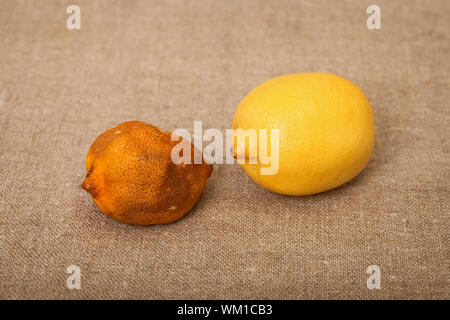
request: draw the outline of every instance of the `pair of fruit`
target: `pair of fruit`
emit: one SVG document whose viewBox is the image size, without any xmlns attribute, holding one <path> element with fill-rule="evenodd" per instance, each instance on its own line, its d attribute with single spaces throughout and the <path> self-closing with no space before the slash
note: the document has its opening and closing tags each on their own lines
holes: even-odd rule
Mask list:
<svg viewBox="0 0 450 320">
<path fill-rule="evenodd" d="M 261 175 L 262 162 L 258 158 L 255 164 L 246 163 L 241 165 L 245 171 L 255 182 L 272 191 L 288 195 L 309 195 L 333 189 L 349 181 L 362 171 L 368 162 L 373 148 L 375 133 L 372 109 L 363 92 L 351 82 L 336 75 L 321 73 L 306 73 L 282 76 L 266 81 L 248 94 L 239 105 L 233 118 L 233 129 L 279 129 L 279 171 L 272 175 Z M 203 161 L 199 164 L 194 163 L 194 149 L 192 145 L 191 164 L 175 164 L 171 158 L 172 148 L 179 142 L 171 140 L 171 134 L 143 122 L 132 121 L 123 123 L 107 131 L 98 137 L 90 148 L 86 160 L 87 174 L 82 186 L 90 193 L 95 203 L 103 213 L 122 222 L 139 225 L 170 223 L 183 217 L 198 201 L 213 167 Z"/>
</svg>

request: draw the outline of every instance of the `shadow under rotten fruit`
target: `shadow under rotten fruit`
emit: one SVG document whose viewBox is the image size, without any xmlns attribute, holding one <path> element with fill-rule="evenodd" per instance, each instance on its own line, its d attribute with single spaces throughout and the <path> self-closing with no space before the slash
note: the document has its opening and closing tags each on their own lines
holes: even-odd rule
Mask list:
<svg viewBox="0 0 450 320">
<path fill-rule="evenodd" d="M 92 196 L 93 200 L 100 210 L 106 215 L 124 223 L 139 225 L 161 224 L 173 222 L 183 217 L 198 201 L 205 187 L 206 182 L 212 171 L 212 166 L 205 163 L 202 157 L 202 164 L 194 164 L 194 152 L 200 152 L 191 145 L 191 160 L 190 164 L 181 163 L 176 165 L 171 158 L 172 149 L 179 141 L 171 141 L 171 133 L 137 120 L 122 123 L 99 136 L 93 143 L 88 152 L 86 162 L 87 174 L 82 186 Z"/>
</svg>

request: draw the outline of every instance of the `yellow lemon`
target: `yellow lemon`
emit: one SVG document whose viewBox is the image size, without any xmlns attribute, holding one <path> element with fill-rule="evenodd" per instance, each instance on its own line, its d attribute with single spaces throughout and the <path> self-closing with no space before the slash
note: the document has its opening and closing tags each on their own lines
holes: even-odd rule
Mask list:
<svg viewBox="0 0 450 320">
<path fill-rule="evenodd" d="M 363 170 L 369 161 L 373 149 L 375 134 L 374 121 L 372 109 L 363 92 L 353 83 L 337 75 L 322 73 L 305 73 L 280 76 L 267 81 L 250 92 L 240 103 L 235 113 L 233 121 L 233 129 L 253 130 L 257 132 L 257 158 L 253 164 L 248 161 L 241 165 L 247 174 L 258 184 L 276 193 L 291 195 L 309 195 L 333 189 L 351 180 Z M 265 175 L 261 169 L 268 166 L 267 161 L 261 161 L 260 154 L 262 147 L 269 149 L 271 162 L 278 160 L 278 171 Z M 262 146 L 261 131 L 266 128 L 268 145 L 272 139 L 271 130 L 278 129 L 279 137 L 278 148 Z M 248 144 L 246 149 L 247 161 L 249 149 Z M 234 142 L 235 154 L 237 149 L 235 138 Z"/>
</svg>

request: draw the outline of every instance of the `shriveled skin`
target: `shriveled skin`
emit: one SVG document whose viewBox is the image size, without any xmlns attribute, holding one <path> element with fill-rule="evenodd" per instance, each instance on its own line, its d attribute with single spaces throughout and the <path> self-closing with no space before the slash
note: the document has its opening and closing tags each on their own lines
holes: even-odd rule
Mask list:
<svg viewBox="0 0 450 320">
<path fill-rule="evenodd" d="M 212 166 L 205 163 L 199 164 L 194 164 L 194 152 L 198 152 L 191 144 L 191 164 L 174 164 L 171 159 L 172 149 L 179 141 L 171 141 L 171 134 L 156 127 L 139 121 L 129 121 L 108 130 L 97 138 L 88 151 L 86 162 L 87 174 L 82 186 L 90 194 L 98 207 L 104 214 L 124 223 L 139 225 L 161 224 L 173 222 L 183 217 L 198 201 L 205 187 L 206 182 L 212 171 Z"/>
</svg>

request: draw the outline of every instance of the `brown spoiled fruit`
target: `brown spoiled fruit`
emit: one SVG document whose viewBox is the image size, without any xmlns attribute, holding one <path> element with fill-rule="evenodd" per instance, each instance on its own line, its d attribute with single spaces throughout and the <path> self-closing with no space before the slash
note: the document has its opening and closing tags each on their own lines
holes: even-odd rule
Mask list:
<svg viewBox="0 0 450 320">
<path fill-rule="evenodd" d="M 173 222 L 183 217 L 198 201 L 205 187 L 206 182 L 212 171 L 212 166 L 205 163 L 203 159 L 201 164 L 194 164 L 194 152 L 200 152 L 191 145 L 191 164 L 174 164 L 171 158 L 172 148 L 180 142 L 171 140 L 171 133 L 140 121 L 131 121 L 122 123 L 100 135 L 94 142 L 88 152 L 86 162 L 87 174 L 82 186 L 92 196 L 93 200 L 100 210 L 106 215 L 124 223 L 139 225 L 161 224 Z"/>
</svg>

